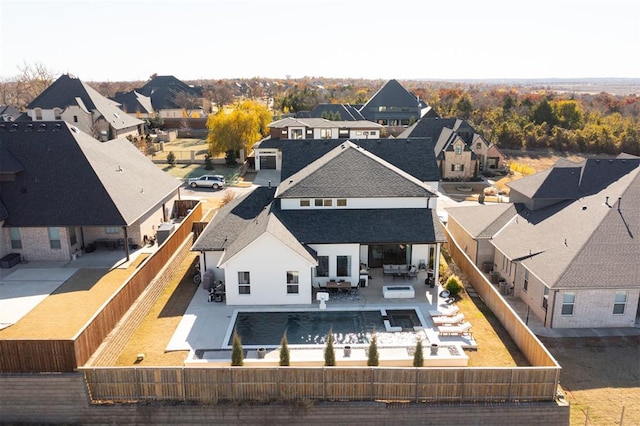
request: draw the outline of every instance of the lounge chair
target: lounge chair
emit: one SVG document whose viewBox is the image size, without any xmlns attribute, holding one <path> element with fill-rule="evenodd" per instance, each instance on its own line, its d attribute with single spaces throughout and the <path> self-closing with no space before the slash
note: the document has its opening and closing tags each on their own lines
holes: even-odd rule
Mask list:
<svg viewBox="0 0 640 426">
<path fill-rule="evenodd" d="M 468 321 L 458 325 L 442 326 L 438 326 L 438 331 L 440 336 L 457 336 L 470 335 L 471 325 Z"/>
<path fill-rule="evenodd" d="M 454 316 L 437 316 L 432 318 L 435 325 L 453 325 L 462 323 L 465 319 L 464 314 L 460 313 Z"/>
<path fill-rule="evenodd" d="M 447 309 L 439 310 L 430 310 L 429 312 L 430 316 L 434 317 L 439 316 L 452 316 L 456 315 L 459 311 L 460 310 L 458 306 L 452 306 Z"/>
</svg>

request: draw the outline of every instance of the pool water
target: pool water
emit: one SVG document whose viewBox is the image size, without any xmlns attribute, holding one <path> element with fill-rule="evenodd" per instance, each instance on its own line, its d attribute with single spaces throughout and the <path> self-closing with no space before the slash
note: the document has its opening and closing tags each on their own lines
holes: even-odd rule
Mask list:
<svg viewBox="0 0 640 426">
<path fill-rule="evenodd" d="M 322 344 L 326 343 L 329 330 L 332 329 L 335 344 L 368 344 L 373 333 L 385 332 L 384 319 L 389 319 L 392 325 L 400 326 L 405 330 L 413 330 L 413 326 L 421 323 L 414 310 L 391 311 L 387 309 L 387 317 L 383 317 L 379 309 L 371 311 L 309 311 L 287 312 L 238 312 L 235 323 L 231 330 L 235 329 L 240 337 L 243 345 L 254 346 L 279 346 L 284 333 L 286 330 L 288 343 L 292 345 L 313 344 Z M 232 335 L 227 343 L 232 346 Z"/>
</svg>

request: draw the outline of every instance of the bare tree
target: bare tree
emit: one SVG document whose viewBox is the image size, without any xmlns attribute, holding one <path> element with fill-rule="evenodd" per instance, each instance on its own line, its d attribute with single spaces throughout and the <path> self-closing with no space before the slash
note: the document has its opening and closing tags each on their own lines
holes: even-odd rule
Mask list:
<svg viewBox="0 0 640 426">
<path fill-rule="evenodd" d="M 187 117 L 190 117 L 192 112 L 196 110 L 200 110 L 202 107 L 201 98 L 182 91 L 177 94 L 173 100 L 176 105 L 186 110 Z"/>
<path fill-rule="evenodd" d="M 54 73 L 41 63 L 30 64 L 24 63 L 23 67 L 18 67 L 20 72 L 18 79 L 18 85 L 17 89 L 18 97 L 18 107 L 22 108 L 27 105 L 38 96 L 47 88 L 51 85 L 55 77 Z"/>
<path fill-rule="evenodd" d="M 205 97 L 211 100 L 216 106 L 218 110 L 222 110 L 224 106 L 231 103 L 234 99 L 233 92 L 228 83 L 222 80 L 219 80 L 216 82 L 206 90 Z"/>
</svg>

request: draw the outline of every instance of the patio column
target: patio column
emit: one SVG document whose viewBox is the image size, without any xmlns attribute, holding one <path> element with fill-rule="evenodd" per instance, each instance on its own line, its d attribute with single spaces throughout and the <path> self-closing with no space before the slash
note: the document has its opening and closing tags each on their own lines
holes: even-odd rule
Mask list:
<svg viewBox="0 0 640 426">
<path fill-rule="evenodd" d="M 436 243 L 436 249 L 434 259 L 433 269 L 434 271 L 434 282 L 437 283 L 439 282 L 439 265 L 440 253 L 441 243 L 437 242 L 439 243 Z"/>
</svg>

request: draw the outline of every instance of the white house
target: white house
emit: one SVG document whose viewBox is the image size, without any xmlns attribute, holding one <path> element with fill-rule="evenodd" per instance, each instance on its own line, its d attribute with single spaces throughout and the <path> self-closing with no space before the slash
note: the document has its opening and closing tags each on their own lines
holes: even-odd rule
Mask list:
<svg viewBox="0 0 640 426">
<path fill-rule="evenodd" d="M 200 262 L 203 271 L 213 270 L 215 280 L 225 282 L 228 305 L 311 304 L 312 287 L 323 287 L 331 280 L 349 282 L 352 287 L 359 285 L 361 265 L 375 268 L 387 263 L 417 265 L 438 257 L 444 237 L 435 210 L 437 193 L 422 181 L 352 142 L 346 140 L 294 173 L 287 174 L 277 188 L 260 187 L 243 199 L 236 200 L 220 210 L 195 243 L 192 250 L 201 252 Z"/>
<path fill-rule="evenodd" d="M 381 132 L 385 126 L 366 120 L 348 121 L 333 121 L 322 118 L 296 118 L 288 117 L 269 124 L 271 138 L 288 139 L 314 139 L 318 140 L 325 139 L 377 139 L 381 137 Z"/>
</svg>

